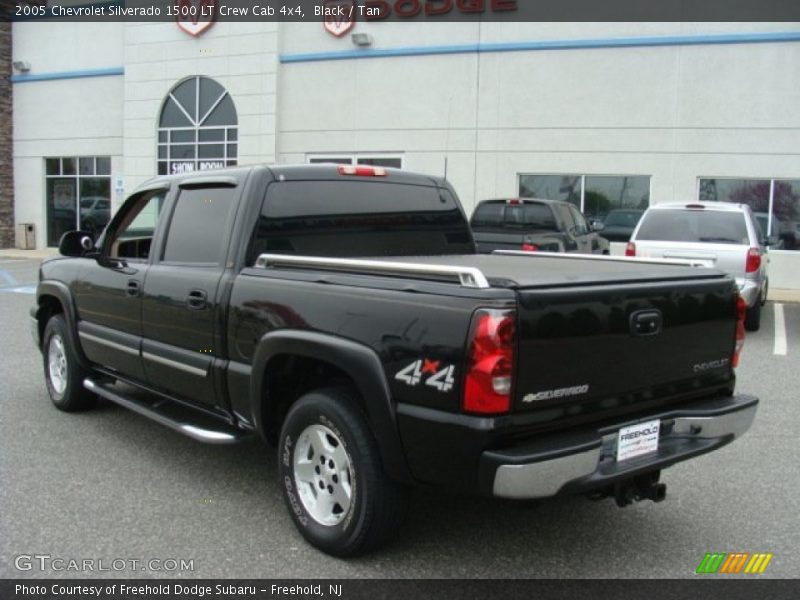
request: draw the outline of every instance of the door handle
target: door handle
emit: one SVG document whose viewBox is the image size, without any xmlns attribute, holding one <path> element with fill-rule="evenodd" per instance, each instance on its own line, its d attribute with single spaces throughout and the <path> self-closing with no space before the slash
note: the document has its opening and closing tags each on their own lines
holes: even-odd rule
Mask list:
<svg viewBox="0 0 800 600">
<path fill-rule="evenodd" d="M 130 297 L 135 297 L 139 296 L 140 292 L 140 285 L 139 281 L 131 279 L 127 282 L 126 291 L 126 295 Z"/>
<path fill-rule="evenodd" d="M 187 302 L 188 308 L 195 310 L 201 310 L 207 307 L 207 293 L 203 290 L 191 290 L 188 295 Z"/>
</svg>

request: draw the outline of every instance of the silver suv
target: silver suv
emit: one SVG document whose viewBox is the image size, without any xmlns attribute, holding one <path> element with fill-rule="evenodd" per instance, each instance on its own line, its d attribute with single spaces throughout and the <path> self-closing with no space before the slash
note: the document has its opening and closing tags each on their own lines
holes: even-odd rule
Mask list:
<svg viewBox="0 0 800 600">
<path fill-rule="evenodd" d="M 740 293 L 747 305 L 745 327 L 751 331 L 759 330 L 761 307 L 766 302 L 768 289 L 767 258 L 767 247 L 777 241 L 766 237 L 748 205 L 720 202 L 695 202 L 691 203 L 664 203 L 650 207 L 645 213 L 634 231 L 626 248 L 626 256 L 709 260 L 715 267 L 735 277 Z"/>
</svg>

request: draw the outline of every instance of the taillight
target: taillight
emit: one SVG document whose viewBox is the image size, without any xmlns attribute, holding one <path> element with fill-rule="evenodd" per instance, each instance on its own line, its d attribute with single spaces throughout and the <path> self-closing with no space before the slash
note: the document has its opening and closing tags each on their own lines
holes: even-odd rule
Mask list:
<svg viewBox="0 0 800 600">
<path fill-rule="evenodd" d="M 636 246 L 634 242 L 628 242 L 626 246 L 625 252 L 625 256 L 631 257 L 635 257 L 636 255 Z"/>
<path fill-rule="evenodd" d="M 746 262 L 746 273 L 752 273 L 758 271 L 761 265 L 762 258 L 759 249 L 755 247 L 751 247 L 748 252 Z"/>
<path fill-rule="evenodd" d="M 737 320 L 735 338 L 735 346 L 732 361 L 732 366 L 737 367 L 739 362 L 740 354 L 743 348 L 745 337 L 745 322 L 747 306 L 745 301 L 741 296 L 737 296 Z"/>
<path fill-rule="evenodd" d="M 341 175 L 361 176 L 368 177 L 370 176 L 375 177 L 384 177 L 388 174 L 385 168 L 359 165 L 338 165 L 338 173 Z"/>
<path fill-rule="evenodd" d="M 523 243 L 521 247 L 521 250 L 525 252 L 534 252 L 539 250 L 539 248 L 537 245 L 528 243 Z"/>
<path fill-rule="evenodd" d="M 463 393 L 463 409 L 467 412 L 488 414 L 509 412 L 511 405 L 511 390 L 513 378 L 514 353 L 516 333 L 516 319 L 515 312 L 511 310 L 481 309 L 475 313 L 471 324 Z"/>
</svg>

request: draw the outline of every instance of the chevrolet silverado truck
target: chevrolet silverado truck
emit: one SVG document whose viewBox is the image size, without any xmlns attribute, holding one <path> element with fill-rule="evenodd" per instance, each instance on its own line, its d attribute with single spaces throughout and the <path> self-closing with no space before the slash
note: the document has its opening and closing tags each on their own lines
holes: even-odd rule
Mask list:
<svg viewBox="0 0 800 600">
<path fill-rule="evenodd" d="M 600 236 L 584 216 L 573 204 L 564 201 L 526 198 L 484 200 L 478 203 L 470 221 L 478 253 L 492 253 L 499 250 L 558 252 L 609 255 L 610 247 L 608 240 Z"/>
<path fill-rule="evenodd" d="M 734 393 L 734 370 L 743 344 L 743 306 L 733 279 L 721 272 L 683 262 L 616 257 L 531 254 L 477 254 L 467 219 L 452 187 L 443 179 L 369 166 L 302 165 L 246 167 L 155 178 L 126 200 L 96 241 L 80 230 L 64 234 L 59 257 L 42 262 L 30 325 L 42 354 L 46 386 L 55 407 L 67 412 L 89 409 L 102 397 L 202 442 L 227 445 L 257 435 L 276 446 L 280 487 L 292 519 L 305 539 L 327 553 L 343 557 L 376 548 L 401 526 L 410 487 L 427 484 L 509 499 L 538 499 L 566 493 L 615 498 L 620 507 L 640 499 L 663 500 L 666 491 L 658 476 L 665 467 L 719 449 L 744 433 L 752 423 L 759 400 Z"/>
</svg>

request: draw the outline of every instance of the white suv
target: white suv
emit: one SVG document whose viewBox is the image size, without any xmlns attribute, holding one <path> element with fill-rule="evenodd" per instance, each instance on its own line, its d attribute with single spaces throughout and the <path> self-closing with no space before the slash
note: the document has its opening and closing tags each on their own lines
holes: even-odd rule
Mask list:
<svg viewBox="0 0 800 600">
<path fill-rule="evenodd" d="M 745 327 L 751 331 L 759 330 L 761 306 L 766 302 L 768 287 L 767 263 L 767 247 L 777 241 L 766 237 L 748 205 L 721 202 L 696 202 L 692 203 L 665 203 L 652 206 L 646 211 L 632 235 L 626 249 L 626 256 L 691 259 L 700 259 L 712 262 L 715 267 L 735 277 L 740 293 L 747 305 Z"/>
</svg>

